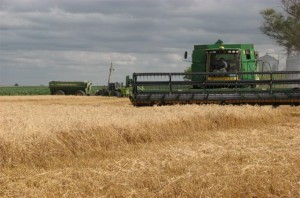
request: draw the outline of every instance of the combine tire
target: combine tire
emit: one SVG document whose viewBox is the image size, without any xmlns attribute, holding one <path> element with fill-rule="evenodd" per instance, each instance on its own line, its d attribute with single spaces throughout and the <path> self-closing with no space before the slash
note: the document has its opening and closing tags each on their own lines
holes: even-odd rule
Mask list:
<svg viewBox="0 0 300 198">
<path fill-rule="evenodd" d="M 84 91 L 80 90 L 77 90 L 75 95 L 78 96 L 85 96 L 86 95 Z"/>
<path fill-rule="evenodd" d="M 53 94 L 56 95 L 65 95 L 64 91 L 60 90 L 58 90 Z"/>
</svg>

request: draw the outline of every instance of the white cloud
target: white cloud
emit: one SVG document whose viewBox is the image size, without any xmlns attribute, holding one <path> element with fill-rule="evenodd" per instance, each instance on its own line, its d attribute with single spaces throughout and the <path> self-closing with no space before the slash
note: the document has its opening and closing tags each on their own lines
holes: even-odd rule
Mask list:
<svg viewBox="0 0 300 198">
<path fill-rule="evenodd" d="M 188 64 L 182 61 L 183 52 L 187 50 L 191 53 L 193 45 L 213 43 L 220 38 L 227 43 L 254 43 L 256 47 L 264 53 L 268 51 L 276 52 L 278 48 L 272 41 L 258 31 L 258 27 L 262 19 L 258 12 L 262 9 L 272 7 L 277 8 L 281 3 L 273 0 L 254 0 L 250 1 L 238 0 L 148 0 L 43 0 L 1 0 L 0 10 L 0 84 L 14 84 L 18 78 L 19 84 L 46 84 L 51 80 L 58 79 L 62 80 L 75 79 L 82 80 L 87 79 L 100 84 L 106 83 L 110 61 L 114 63 L 115 69 L 113 73 L 113 81 L 124 81 L 126 75 L 135 72 L 145 72 L 154 71 L 163 72 L 183 71 Z"/>
</svg>

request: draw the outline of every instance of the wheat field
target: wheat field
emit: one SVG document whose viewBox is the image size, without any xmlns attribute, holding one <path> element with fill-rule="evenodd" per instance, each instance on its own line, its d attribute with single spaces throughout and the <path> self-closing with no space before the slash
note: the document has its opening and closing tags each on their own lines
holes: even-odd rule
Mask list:
<svg viewBox="0 0 300 198">
<path fill-rule="evenodd" d="M 1 96 L 0 101 L 0 197 L 300 197 L 300 107 L 281 106 L 277 108 L 269 106 L 252 106 L 186 105 L 143 107 L 133 107 L 127 98 L 84 97 L 62 96 Z"/>
</svg>

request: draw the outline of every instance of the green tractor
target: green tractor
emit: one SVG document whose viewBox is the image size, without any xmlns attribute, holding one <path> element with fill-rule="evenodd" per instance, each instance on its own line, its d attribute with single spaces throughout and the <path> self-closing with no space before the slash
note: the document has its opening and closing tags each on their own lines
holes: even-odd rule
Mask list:
<svg viewBox="0 0 300 198">
<path fill-rule="evenodd" d="M 129 76 L 126 76 L 126 83 L 124 87 L 123 83 L 116 82 L 112 83 L 110 82 L 109 81 L 108 86 L 103 86 L 102 89 L 96 91 L 95 94 L 95 95 L 100 96 L 111 96 L 120 97 L 129 96 L 130 94 L 130 89 L 131 81 L 132 81 Z"/>
</svg>

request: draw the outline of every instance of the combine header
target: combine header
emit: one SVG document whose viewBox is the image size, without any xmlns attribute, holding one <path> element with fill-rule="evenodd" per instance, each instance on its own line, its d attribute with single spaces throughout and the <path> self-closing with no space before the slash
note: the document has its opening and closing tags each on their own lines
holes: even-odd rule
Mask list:
<svg viewBox="0 0 300 198">
<path fill-rule="evenodd" d="M 300 71 L 270 71 L 265 63 L 262 68 L 268 71 L 257 71 L 257 62 L 258 53 L 255 52 L 252 44 L 223 44 L 220 40 L 212 45 L 195 45 L 192 57 L 191 73 L 133 73 L 131 103 L 136 106 L 179 104 L 246 104 L 273 105 L 275 106 L 284 104 L 289 105 L 300 105 Z M 185 53 L 185 58 L 187 57 L 187 53 Z"/>
</svg>

